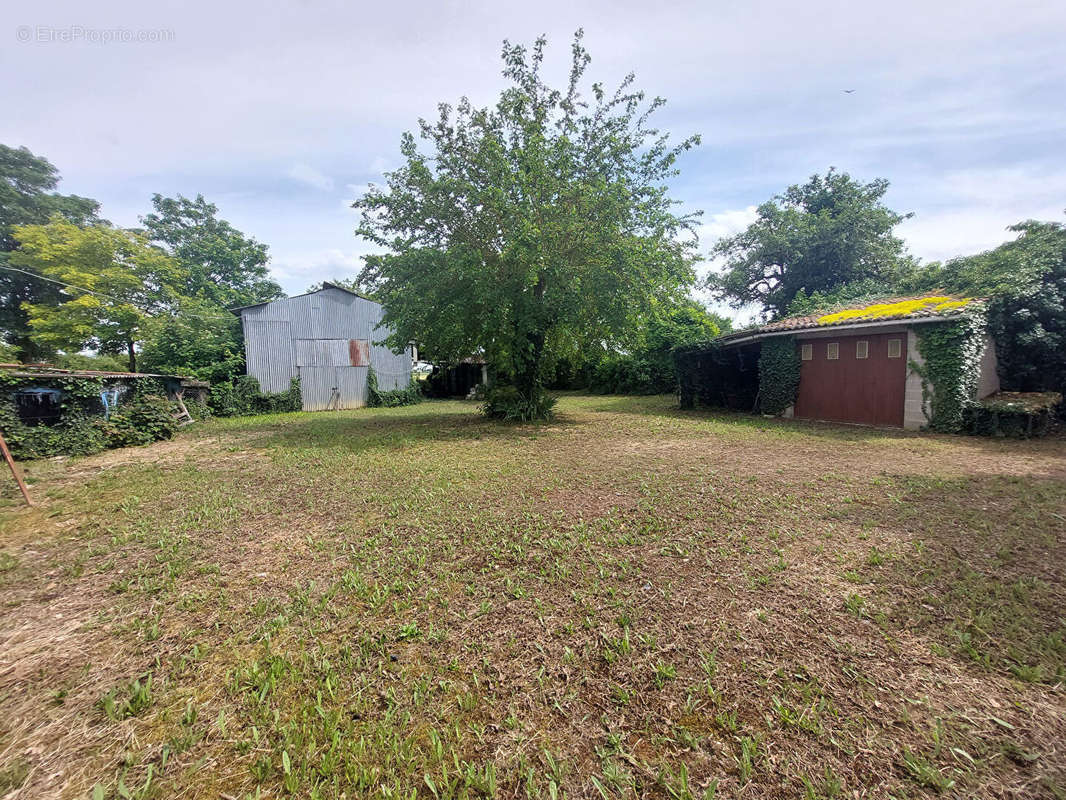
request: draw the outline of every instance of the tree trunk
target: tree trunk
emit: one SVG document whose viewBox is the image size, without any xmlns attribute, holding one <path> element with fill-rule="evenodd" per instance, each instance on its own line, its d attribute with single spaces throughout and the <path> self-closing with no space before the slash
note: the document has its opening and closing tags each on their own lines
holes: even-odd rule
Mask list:
<svg viewBox="0 0 1066 800">
<path fill-rule="evenodd" d="M 133 341 L 128 341 L 128 356 L 129 372 L 136 372 L 136 355 Z"/>
</svg>

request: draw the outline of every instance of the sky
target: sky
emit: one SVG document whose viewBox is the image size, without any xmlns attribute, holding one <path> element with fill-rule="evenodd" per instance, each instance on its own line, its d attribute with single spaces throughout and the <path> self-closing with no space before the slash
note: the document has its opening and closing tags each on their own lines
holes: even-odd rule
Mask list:
<svg viewBox="0 0 1066 800">
<path fill-rule="evenodd" d="M 499 58 L 503 39 L 528 43 L 543 32 L 549 39 L 546 73 L 562 82 L 569 67 L 569 43 L 579 27 L 593 59 L 588 76 L 610 86 L 635 71 L 639 88 L 668 99 L 656 122 L 679 139 L 698 132 L 703 145 L 684 156 L 670 192 L 689 211 L 702 210 L 701 247 L 746 227 L 759 203 L 831 165 L 864 181 L 882 177 L 892 182 L 885 202 L 896 211 L 914 213 L 897 231 L 922 260 L 938 260 L 988 249 L 1011 237 L 1006 226 L 1026 218 L 1062 219 L 1066 203 L 1066 2 L 823 2 L 554 2 L 321 2 L 45 2 L 8 5 L 0 23 L 0 142 L 46 156 L 62 173 L 61 191 L 96 198 L 113 224 L 132 226 L 149 210 L 152 193 L 207 197 L 234 226 L 270 246 L 272 274 L 290 294 L 324 279 L 354 277 L 371 245 L 356 238 L 352 200 L 399 162 L 399 137 L 446 100 L 490 104 L 504 85 Z"/>
</svg>

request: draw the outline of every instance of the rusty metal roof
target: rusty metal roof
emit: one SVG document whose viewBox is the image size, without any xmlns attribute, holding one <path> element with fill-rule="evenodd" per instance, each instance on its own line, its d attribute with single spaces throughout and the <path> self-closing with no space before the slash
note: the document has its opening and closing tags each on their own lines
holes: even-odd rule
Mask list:
<svg viewBox="0 0 1066 800">
<path fill-rule="evenodd" d="M 18 377 L 54 378 L 58 377 L 87 378 L 114 378 L 118 379 L 147 378 L 178 379 L 191 385 L 210 384 L 185 376 L 115 371 L 87 370 L 76 370 L 59 368 L 48 364 L 42 364 L 0 363 L 0 370 L 7 374 Z"/>
</svg>

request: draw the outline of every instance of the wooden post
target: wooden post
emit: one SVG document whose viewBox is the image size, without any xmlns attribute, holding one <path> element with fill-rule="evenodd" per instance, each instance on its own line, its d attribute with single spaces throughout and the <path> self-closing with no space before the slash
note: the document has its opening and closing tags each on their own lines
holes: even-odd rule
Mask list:
<svg viewBox="0 0 1066 800">
<path fill-rule="evenodd" d="M 1 432 L 0 434 L 0 449 L 19 487 L 27 505 L 32 506 L 33 504 L 25 484 L 18 472 L 15 463 Z"/>
</svg>

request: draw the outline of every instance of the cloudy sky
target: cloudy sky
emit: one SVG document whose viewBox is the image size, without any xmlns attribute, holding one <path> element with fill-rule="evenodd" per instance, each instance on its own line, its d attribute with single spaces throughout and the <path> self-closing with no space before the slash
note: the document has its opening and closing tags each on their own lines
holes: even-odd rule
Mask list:
<svg viewBox="0 0 1066 800">
<path fill-rule="evenodd" d="M 593 61 L 589 76 L 609 84 L 634 70 L 641 88 L 669 99 L 658 123 L 680 137 L 699 132 L 704 144 L 683 160 L 673 195 L 705 214 L 704 245 L 747 224 L 757 203 L 831 165 L 866 180 L 882 176 L 892 181 L 888 204 L 916 216 L 900 228 L 912 251 L 923 259 L 940 259 L 992 247 L 1007 238 L 1006 225 L 1025 218 L 1061 219 L 1066 203 L 1066 77 L 1066 2 L 1049 1 L 802 2 L 506 2 L 502 0 L 290 3 L 191 2 L 99 3 L 10 4 L 0 30 L 0 141 L 46 155 L 63 173 L 62 191 L 96 197 L 115 224 L 132 225 L 148 210 L 151 193 L 206 195 L 235 226 L 270 245 L 275 276 L 292 293 L 324 278 L 353 276 L 368 246 L 356 239 L 350 201 L 397 162 L 399 137 L 443 100 L 489 103 L 502 86 L 498 57 L 502 40 L 526 41 L 548 33 L 550 73 L 565 76 L 571 33 L 582 26 Z"/>
</svg>

